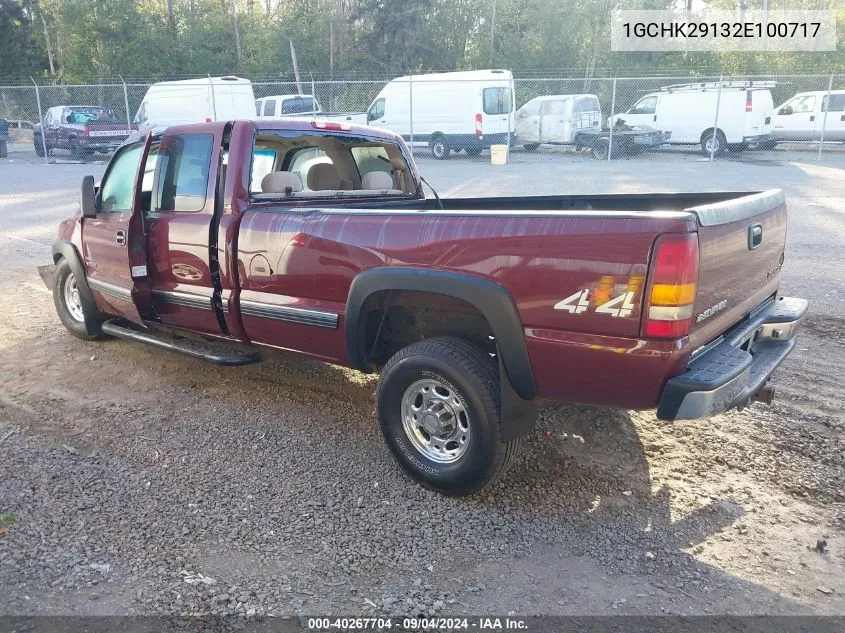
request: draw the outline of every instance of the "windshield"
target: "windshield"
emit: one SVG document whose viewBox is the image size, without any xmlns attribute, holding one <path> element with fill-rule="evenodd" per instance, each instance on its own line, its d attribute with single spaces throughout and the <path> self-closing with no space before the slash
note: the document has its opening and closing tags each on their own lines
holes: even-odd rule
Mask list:
<svg viewBox="0 0 845 633">
<path fill-rule="evenodd" d="M 65 122 L 73 124 L 84 124 L 93 121 L 116 121 L 114 114 L 111 110 L 95 107 L 85 107 L 83 108 L 68 108 L 65 112 Z"/>
</svg>

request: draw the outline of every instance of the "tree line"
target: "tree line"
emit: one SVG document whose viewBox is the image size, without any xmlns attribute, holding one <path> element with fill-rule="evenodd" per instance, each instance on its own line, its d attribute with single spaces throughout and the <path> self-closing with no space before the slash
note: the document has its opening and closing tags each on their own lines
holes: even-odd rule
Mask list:
<svg viewBox="0 0 845 633">
<path fill-rule="evenodd" d="M 302 73 L 323 80 L 353 77 L 387 79 L 406 73 L 498 67 L 525 73 L 552 73 L 568 76 L 648 74 L 658 69 L 663 74 L 735 74 L 845 71 L 845 0 L 708 0 L 710 5 L 728 9 L 740 2 L 746 7 L 837 9 L 839 46 L 835 53 L 759 54 L 715 53 L 615 53 L 610 51 L 609 12 L 614 8 L 663 9 L 674 7 L 677 0 L 403 0 L 0 0 L 0 83 L 19 83 L 32 77 L 43 83 L 71 84 L 113 81 L 117 78 L 155 80 L 210 75 L 235 74 L 253 79 L 289 79 L 293 76 L 292 43 Z"/>
</svg>

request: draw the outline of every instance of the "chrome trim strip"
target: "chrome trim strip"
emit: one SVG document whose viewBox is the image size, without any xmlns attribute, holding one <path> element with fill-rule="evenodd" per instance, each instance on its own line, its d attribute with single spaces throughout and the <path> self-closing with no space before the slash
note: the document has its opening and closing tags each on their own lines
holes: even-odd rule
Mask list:
<svg viewBox="0 0 845 633">
<path fill-rule="evenodd" d="M 132 295 L 131 291 L 119 286 L 93 278 L 87 278 L 87 281 L 90 288 L 99 292 L 105 295 L 125 301 L 130 302 L 132 301 Z"/>
<path fill-rule="evenodd" d="M 208 296 L 195 295 L 190 293 L 176 291 L 152 290 L 153 298 L 163 301 L 167 303 L 184 307 L 211 310 L 212 308 L 211 298 Z"/>
<path fill-rule="evenodd" d="M 781 206 L 785 204 L 785 197 L 783 191 L 779 189 L 770 189 L 765 191 L 719 202 L 687 208 L 685 211 L 693 213 L 698 217 L 699 223 L 703 226 L 713 226 L 747 219 Z"/>
<path fill-rule="evenodd" d="M 260 317 L 320 327 L 338 328 L 339 315 L 335 313 L 277 305 L 241 299 L 240 304 L 240 310 L 243 315 Z"/>
</svg>

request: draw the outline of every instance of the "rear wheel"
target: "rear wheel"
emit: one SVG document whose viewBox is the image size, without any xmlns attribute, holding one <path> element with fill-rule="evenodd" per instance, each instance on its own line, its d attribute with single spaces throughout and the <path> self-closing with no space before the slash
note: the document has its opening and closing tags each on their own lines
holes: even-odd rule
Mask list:
<svg viewBox="0 0 845 633">
<path fill-rule="evenodd" d="M 603 138 L 599 138 L 594 142 L 592 149 L 593 154 L 596 159 L 604 160 L 607 159 L 610 146 L 608 139 Z"/>
<path fill-rule="evenodd" d="M 441 135 L 434 138 L 431 143 L 431 151 L 434 158 L 440 160 L 444 160 L 450 158 L 450 149 L 444 137 Z"/>
<path fill-rule="evenodd" d="M 98 314 L 87 314 L 80 293 L 77 281 L 66 259 L 61 259 L 57 264 L 53 282 L 53 296 L 56 309 L 61 322 L 73 335 L 85 340 L 95 340 L 105 338 L 99 326 L 104 315 Z M 89 329 L 86 325 L 86 319 L 94 332 L 89 334 Z"/>
<path fill-rule="evenodd" d="M 39 134 L 35 134 L 33 137 L 33 142 L 35 151 L 37 156 L 42 158 L 44 155 L 44 146 L 42 136 Z"/>
<path fill-rule="evenodd" d="M 460 496 L 475 493 L 497 480 L 507 469 L 519 447 L 519 439 L 508 442 L 501 441 L 500 396 L 498 369 L 493 359 L 481 349 L 460 338 L 440 337 L 417 342 L 399 351 L 389 360 L 382 373 L 377 392 L 379 422 L 385 440 L 398 462 L 411 477 L 427 488 L 451 496 Z"/>
<path fill-rule="evenodd" d="M 720 155 L 724 154 L 727 148 L 727 143 L 724 134 L 721 130 L 716 130 L 710 129 L 703 133 L 700 141 L 702 154 L 707 156 L 714 155 Z"/>
<path fill-rule="evenodd" d="M 93 149 L 82 146 L 78 138 L 72 138 L 70 141 L 70 148 L 72 157 L 77 160 L 84 160 L 90 157 L 94 151 Z"/>
</svg>

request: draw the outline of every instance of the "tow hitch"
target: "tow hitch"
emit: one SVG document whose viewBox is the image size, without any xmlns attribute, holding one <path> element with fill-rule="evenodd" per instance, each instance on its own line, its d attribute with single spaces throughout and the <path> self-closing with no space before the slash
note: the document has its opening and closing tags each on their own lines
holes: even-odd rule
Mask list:
<svg viewBox="0 0 845 633">
<path fill-rule="evenodd" d="M 771 405 L 774 399 L 775 395 L 775 391 L 774 387 L 764 385 L 751 397 L 751 402 L 759 402 L 763 403 L 767 405 Z"/>
</svg>

